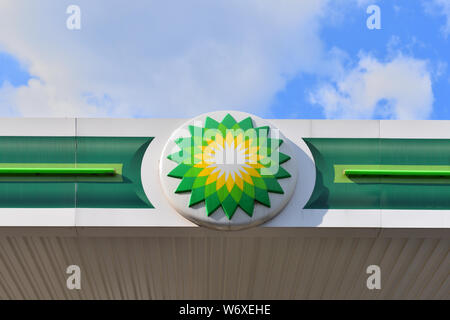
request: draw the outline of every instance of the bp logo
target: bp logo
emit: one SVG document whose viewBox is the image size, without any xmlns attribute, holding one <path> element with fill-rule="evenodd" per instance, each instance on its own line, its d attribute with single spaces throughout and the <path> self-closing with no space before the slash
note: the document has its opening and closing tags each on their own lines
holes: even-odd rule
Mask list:
<svg viewBox="0 0 450 320">
<path fill-rule="evenodd" d="M 258 117 L 239 112 L 216 112 L 203 115 L 188 122 L 178 129 L 168 141 L 160 161 L 160 176 L 165 193 L 174 208 L 187 218 L 201 225 L 222 229 L 237 229 L 260 224 L 276 215 L 288 201 L 295 187 L 297 171 L 288 140 L 274 127 Z"/>
</svg>

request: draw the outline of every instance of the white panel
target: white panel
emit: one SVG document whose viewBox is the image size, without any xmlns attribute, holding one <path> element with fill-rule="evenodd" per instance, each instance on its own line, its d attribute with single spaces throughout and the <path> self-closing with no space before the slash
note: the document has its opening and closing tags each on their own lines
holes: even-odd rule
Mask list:
<svg viewBox="0 0 450 320">
<path fill-rule="evenodd" d="M 418 120 L 380 120 L 380 138 L 403 138 L 426 139 L 450 139 L 450 120 L 434 120 L 430 121 Z"/>
<path fill-rule="evenodd" d="M 356 227 L 365 228 L 378 228 L 381 226 L 380 215 L 380 210 L 359 210 L 337 209 L 302 209 L 300 216 L 301 226 L 306 227 L 335 227 L 352 228 Z"/>
<path fill-rule="evenodd" d="M 0 118 L 0 136 L 75 136 L 75 124 L 76 120 L 73 118 Z"/>
<path fill-rule="evenodd" d="M 81 208 L 76 208 L 76 227 L 97 227 L 101 226 L 108 227 L 162 227 L 166 226 L 175 227 L 192 227 L 197 226 L 180 215 L 176 211 L 172 209 L 166 211 L 153 209 L 109 209 Z"/>
<path fill-rule="evenodd" d="M 96 136 L 105 137 L 109 136 L 140 137 L 154 136 L 160 139 L 170 135 L 176 128 L 186 121 L 186 119 L 124 119 L 90 118 L 81 118 L 77 120 L 77 136 Z"/>
<path fill-rule="evenodd" d="M 0 208 L 0 226 L 3 227 L 17 226 L 30 227 L 72 227 L 75 225 L 75 208 L 35 208 L 31 209 L 27 208 Z"/>
<path fill-rule="evenodd" d="M 76 214 L 74 209 L 0 209 L 0 226 L 33 226 L 37 227 L 52 226 L 70 227 L 107 226 L 127 226 L 140 227 L 156 226 L 177 227 L 181 226 L 189 227 L 193 224 L 180 216 L 168 203 L 160 186 L 158 172 L 158 159 L 164 144 L 174 129 L 186 121 L 185 119 L 51 119 L 40 118 L 31 119 L 0 119 L 0 135 L 19 136 L 72 136 L 76 133 L 81 136 L 156 136 L 144 157 L 149 165 L 143 169 L 142 176 L 145 191 L 150 195 L 150 200 L 156 208 L 151 210 L 115 209 L 77 209 Z M 262 227 L 302 228 L 306 227 L 341 228 L 355 227 L 364 228 L 450 228 L 450 211 L 366 210 L 300 210 L 310 195 L 304 190 L 309 190 L 314 181 L 314 165 L 308 150 L 303 150 L 300 166 L 307 169 L 299 177 L 300 182 L 294 196 L 283 212 Z M 280 128 L 286 136 L 299 146 L 301 137 L 360 137 L 421 138 L 450 138 L 450 121 L 381 121 L 373 120 L 290 120 L 277 119 L 269 121 Z"/>
<path fill-rule="evenodd" d="M 450 210 L 381 210 L 381 227 L 386 228 L 450 228 Z"/>
<path fill-rule="evenodd" d="M 379 120 L 312 120 L 311 136 L 317 138 L 379 138 L 380 134 L 379 125 Z"/>
<path fill-rule="evenodd" d="M 272 124 L 279 128 L 286 137 L 293 141 L 297 141 L 300 138 L 304 138 L 311 137 L 312 120 L 294 119 L 271 119 L 266 121 L 273 123 Z"/>
</svg>

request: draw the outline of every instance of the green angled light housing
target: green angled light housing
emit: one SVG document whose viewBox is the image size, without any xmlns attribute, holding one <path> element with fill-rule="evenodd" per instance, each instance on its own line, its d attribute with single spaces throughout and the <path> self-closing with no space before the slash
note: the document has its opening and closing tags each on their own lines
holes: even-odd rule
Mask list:
<svg viewBox="0 0 450 320">
<path fill-rule="evenodd" d="M 73 175 L 112 175 L 116 174 L 115 168 L 68 168 L 48 167 L 44 168 L 40 167 L 15 167 L 17 168 L 9 167 L 0 167 L 0 175 L 35 175 Z"/>
<path fill-rule="evenodd" d="M 404 169 L 406 170 L 400 169 L 391 170 L 379 169 L 347 169 L 343 171 L 346 176 L 400 176 L 423 177 L 446 177 L 450 176 L 450 170 L 410 170 Z"/>
</svg>

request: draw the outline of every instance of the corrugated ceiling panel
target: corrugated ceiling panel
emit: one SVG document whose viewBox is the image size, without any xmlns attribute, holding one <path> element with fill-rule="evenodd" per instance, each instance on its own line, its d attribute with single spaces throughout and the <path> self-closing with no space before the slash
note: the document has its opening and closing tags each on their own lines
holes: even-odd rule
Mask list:
<svg viewBox="0 0 450 320">
<path fill-rule="evenodd" d="M 196 237 L 114 238 L 18 237 L 0 237 L 0 299 L 238 299 L 380 299 L 420 299 L 449 299 L 450 286 L 449 279 L 450 262 L 449 253 L 449 239 L 395 238 L 284 237 Z M 372 264 L 380 265 L 382 273 L 382 287 L 380 291 L 368 290 L 366 286 L 366 267 Z M 82 272 L 82 290 L 67 290 L 65 269 L 72 264 L 80 265 Z"/>
</svg>

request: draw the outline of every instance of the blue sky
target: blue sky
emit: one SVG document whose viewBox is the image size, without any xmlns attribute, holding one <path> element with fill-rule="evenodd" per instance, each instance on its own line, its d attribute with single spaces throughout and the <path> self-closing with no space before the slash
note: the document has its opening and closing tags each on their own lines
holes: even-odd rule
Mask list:
<svg viewBox="0 0 450 320">
<path fill-rule="evenodd" d="M 154 4 L 139 0 L 124 8 L 124 1 L 59 1 L 43 0 L 37 5 L 24 0 L 4 0 L 0 6 L 0 96 L 0 116 L 188 117 L 211 110 L 232 109 L 246 111 L 270 118 L 450 119 L 450 0 L 333 1 L 319 0 L 301 2 L 289 1 L 274 2 L 268 1 L 194 1 L 190 6 L 178 3 Z M 66 7 L 76 3 L 81 9 L 81 30 L 68 30 L 66 26 Z M 368 30 L 366 8 L 372 4 L 378 5 L 381 12 L 381 30 Z"/>
<path fill-rule="evenodd" d="M 360 51 L 369 52 L 379 60 L 389 60 L 390 51 L 389 44 L 398 41 L 393 50 L 398 50 L 410 56 L 428 61 L 431 69 L 435 75 L 433 79 L 433 92 L 435 100 L 433 106 L 433 110 L 430 115 L 429 119 L 450 119 L 450 71 L 446 66 L 450 61 L 450 36 L 447 36 L 440 31 L 446 20 L 445 15 L 433 14 L 426 14 L 423 5 L 420 1 L 378 1 L 381 11 L 382 30 L 370 30 L 364 27 L 368 14 L 359 7 L 355 6 L 350 9 L 346 17 L 345 22 L 337 24 L 325 23 L 321 35 L 328 48 L 337 47 L 342 48 L 349 55 L 350 63 L 356 63 Z M 272 111 L 275 116 L 290 118 L 324 118 L 323 110 L 312 105 L 308 101 L 306 88 L 310 88 L 322 80 L 318 77 L 301 74 L 288 83 L 286 88 L 277 94 L 272 106 Z M 444 68 L 441 75 L 437 75 L 439 67 Z"/>
<path fill-rule="evenodd" d="M 7 81 L 12 85 L 16 87 L 23 85 L 26 85 L 31 76 L 26 69 L 21 66 L 19 61 L 17 60 L 11 55 L 5 52 L 0 52 L 0 83 Z"/>
</svg>

